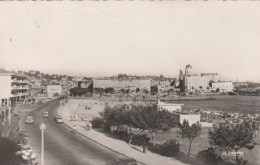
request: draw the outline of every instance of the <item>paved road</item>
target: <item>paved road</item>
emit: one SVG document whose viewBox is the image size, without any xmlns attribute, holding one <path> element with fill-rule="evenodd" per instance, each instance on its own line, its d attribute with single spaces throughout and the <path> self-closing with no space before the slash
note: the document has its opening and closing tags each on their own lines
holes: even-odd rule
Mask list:
<svg viewBox="0 0 260 165">
<path fill-rule="evenodd" d="M 53 119 L 56 114 L 56 111 L 59 105 L 59 100 L 54 100 L 47 103 L 40 105 L 34 110 L 22 113 L 22 117 L 20 121 L 20 129 L 27 131 L 30 136 L 29 139 L 29 143 L 32 147 L 37 157 L 41 157 L 40 156 L 41 132 L 39 128 L 40 123 L 44 122 L 47 126 L 45 132 L 45 165 L 86 165 L 91 164 L 95 165 L 104 164 L 109 161 L 123 156 L 113 152 L 93 142 L 78 134 L 72 133 L 70 129 L 63 124 L 57 124 Z M 35 122 L 32 124 L 25 124 L 24 119 L 26 115 L 33 115 Z M 42 112 L 49 111 L 49 118 L 42 118 Z"/>
</svg>

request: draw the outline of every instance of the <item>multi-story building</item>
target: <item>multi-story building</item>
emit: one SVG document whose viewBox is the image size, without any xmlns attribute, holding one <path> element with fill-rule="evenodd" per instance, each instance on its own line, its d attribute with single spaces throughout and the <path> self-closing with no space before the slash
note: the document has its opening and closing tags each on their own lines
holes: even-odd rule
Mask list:
<svg viewBox="0 0 260 165">
<path fill-rule="evenodd" d="M 185 74 L 183 75 L 181 70 L 180 72 L 180 76 L 179 76 L 181 87 L 183 91 L 208 91 L 210 87 L 210 83 L 213 82 L 218 82 L 218 73 L 202 73 L 201 75 L 195 74 L 192 73 L 192 69 L 191 65 L 187 65 L 185 69 Z"/>
<path fill-rule="evenodd" d="M 171 81 L 168 79 L 152 79 L 151 82 L 151 86 L 156 86 L 167 87 L 171 85 Z"/>
<path fill-rule="evenodd" d="M 219 82 L 215 83 L 212 83 L 212 90 L 222 92 L 232 92 L 234 88 L 233 83 L 234 82 Z"/>
<path fill-rule="evenodd" d="M 3 73 L 0 73 L 0 97 L 1 105 L 3 106 L 10 105 L 8 106 L 14 105 L 17 103 L 25 103 L 28 101 L 29 89 L 29 84 L 28 77 L 24 75 L 15 73 L 7 72 Z"/>
<path fill-rule="evenodd" d="M 52 83 L 49 85 L 48 84 L 46 88 L 49 99 L 50 98 L 56 97 L 55 96 L 57 93 L 57 97 L 58 96 L 62 95 L 62 86 L 60 84 Z"/>
<path fill-rule="evenodd" d="M 141 92 L 145 89 L 149 91 L 150 91 L 151 86 L 151 82 L 150 79 L 118 79 L 114 78 L 116 79 L 94 79 L 93 82 L 93 88 L 104 88 L 102 89 L 109 88 L 114 88 L 115 93 L 116 92 L 118 92 L 122 89 L 130 89 L 128 90 L 133 91 L 135 92 L 138 88 Z"/>
<path fill-rule="evenodd" d="M 201 73 L 201 77 L 206 77 L 211 81 L 212 80 L 214 82 L 218 82 L 219 80 L 218 73 Z"/>
</svg>

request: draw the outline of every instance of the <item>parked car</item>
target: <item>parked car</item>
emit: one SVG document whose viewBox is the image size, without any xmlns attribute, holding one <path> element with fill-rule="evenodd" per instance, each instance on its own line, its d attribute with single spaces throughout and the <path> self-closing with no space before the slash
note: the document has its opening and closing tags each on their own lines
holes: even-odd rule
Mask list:
<svg viewBox="0 0 260 165">
<path fill-rule="evenodd" d="M 16 140 L 16 144 L 19 146 L 22 145 L 26 145 L 28 141 L 28 140 L 24 138 L 20 138 Z"/>
<path fill-rule="evenodd" d="M 25 122 L 25 123 L 30 124 L 32 124 L 34 122 L 33 117 L 34 116 L 27 116 Z"/>
<path fill-rule="evenodd" d="M 37 102 L 39 103 L 37 104 L 43 104 L 43 101 L 41 100 Z"/>
<path fill-rule="evenodd" d="M 24 160 L 34 160 L 36 156 L 34 152 L 33 154 L 31 147 L 28 145 L 19 145 L 18 147 L 18 151 L 16 153 L 17 156 L 19 156 Z"/>
<path fill-rule="evenodd" d="M 57 123 L 63 123 L 63 120 L 61 116 L 57 115 L 56 115 L 54 119 Z"/>
<path fill-rule="evenodd" d="M 21 114 L 19 113 L 14 113 L 13 116 L 19 120 L 20 120 L 20 118 Z"/>
<path fill-rule="evenodd" d="M 137 163 L 135 159 L 133 158 L 128 157 L 124 158 L 120 158 L 109 162 L 105 165 L 137 165 Z"/>
<path fill-rule="evenodd" d="M 49 116 L 48 112 L 44 112 L 43 115 L 44 118 L 48 118 Z"/>
</svg>

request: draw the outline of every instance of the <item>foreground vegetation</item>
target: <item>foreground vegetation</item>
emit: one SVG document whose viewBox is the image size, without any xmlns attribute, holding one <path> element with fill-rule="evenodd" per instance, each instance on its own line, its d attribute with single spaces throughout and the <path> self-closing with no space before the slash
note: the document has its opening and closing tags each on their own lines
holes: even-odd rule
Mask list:
<svg viewBox="0 0 260 165">
<path fill-rule="evenodd" d="M 14 153 L 17 151 L 18 151 L 17 144 L 16 142 L 18 141 L 20 135 L 18 134 L 16 125 L 9 125 L 6 123 L 1 123 L 0 126 L 0 164 L 3 165 L 21 165 L 22 163 L 21 159 Z"/>
<path fill-rule="evenodd" d="M 175 139 L 169 139 L 161 143 L 157 143 L 152 139 L 160 132 L 169 132 L 170 130 L 179 128 L 178 134 L 181 138 L 188 139 L 189 143 L 189 147 L 187 153 L 189 155 L 193 140 L 201 134 L 201 128 L 198 123 L 190 126 L 186 120 L 182 125 L 174 124 L 174 120 L 171 113 L 167 111 L 157 111 L 157 106 L 145 106 L 123 105 L 112 107 L 106 106 L 100 117 L 93 118 L 92 122 L 93 128 L 102 129 L 114 137 L 134 145 L 143 146 L 144 152 L 146 147 L 151 151 L 166 156 L 173 156 L 178 159 L 183 156 L 180 150 L 181 143 Z M 208 165 L 233 164 L 229 162 L 226 162 L 224 157 L 222 158 L 222 152 L 233 153 L 231 152 L 239 153 L 239 150 L 244 148 L 253 149 L 256 144 L 253 138 L 256 128 L 251 120 L 240 124 L 223 123 L 216 125 L 208 131 L 208 140 L 211 147 L 205 150 L 199 152 L 191 157 L 185 157 L 184 162 L 188 160 L 197 161 Z M 248 163 L 236 154 L 236 164 L 240 165 Z M 140 131 L 144 133 L 137 133 L 136 129 Z"/>
</svg>

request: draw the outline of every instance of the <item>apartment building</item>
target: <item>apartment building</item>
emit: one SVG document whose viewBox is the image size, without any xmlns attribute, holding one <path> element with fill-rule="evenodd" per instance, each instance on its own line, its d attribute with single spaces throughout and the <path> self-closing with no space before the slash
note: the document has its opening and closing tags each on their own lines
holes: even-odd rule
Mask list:
<svg viewBox="0 0 260 165">
<path fill-rule="evenodd" d="M 183 85 L 182 87 L 185 88 L 182 90 L 191 91 L 208 91 L 210 87 L 210 82 L 218 82 L 218 73 L 201 73 L 201 75 L 196 74 L 192 73 L 192 69 L 191 65 L 187 65 L 185 68 L 185 74 L 182 74 L 182 71 L 180 71 L 180 83 L 184 84 Z"/>
<path fill-rule="evenodd" d="M 94 79 L 93 82 L 93 88 L 104 88 L 102 89 L 109 88 L 114 88 L 115 93 L 116 92 L 118 92 L 122 89 L 128 89 L 133 92 L 135 92 L 138 88 L 141 92 L 145 89 L 149 91 L 150 91 L 151 84 L 151 80 L 149 79 L 118 79 L 114 78 L 116 79 Z"/>
<path fill-rule="evenodd" d="M 18 103 L 26 103 L 24 102 L 28 101 L 29 91 L 29 84 L 28 77 L 24 75 L 15 73 L 7 72 L 3 73 L 0 73 L 0 97 L 1 105 L 3 106 L 10 105 L 8 106 L 14 105 Z"/>
</svg>

